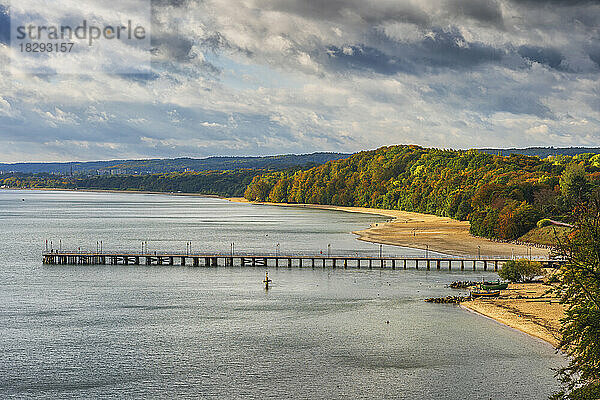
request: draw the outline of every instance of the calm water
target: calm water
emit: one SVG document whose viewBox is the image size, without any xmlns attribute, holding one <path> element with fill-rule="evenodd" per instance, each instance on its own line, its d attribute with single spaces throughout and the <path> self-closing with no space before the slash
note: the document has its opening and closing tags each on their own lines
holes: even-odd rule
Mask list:
<svg viewBox="0 0 600 400">
<path fill-rule="evenodd" d="M 456 279 L 481 279 L 483 272 L 343 270 L 270 268 L 269 273 L 275 284 L 267 294 L 261 286 L 265 268 L 201 268 L 157 266 L 43 266 L 39 256 L 46 238 L 67 248 L 96 249 L 96 242 L 102 239 L 105 251 L 139 249 L 141 241 L 149 240 L 149 250 L 185 250 L 185 241 L 192 241 L 194 251 L 229 251 L 233 241 L 238 251 L 274 251 L 278 242 L 281 252 L 325 252 L 329 243 L 333 253 L 378 252 L 378 246 L 358 241 L 349 232 L 383 220 L 376 217 L 338 212 L 245 205 L 214 199 L 157 195 L 14 191 L 0 191 L 0 398 L 93 398 L 336 399 L 381 398 L 398 399 L 544 399 L 556 386 L 552 369 L 564 362 L 548 344 L 456 307 L 423 303 L 422 298 L 456 293 L 443 286 Z M 422 254 L 416 250 L 384 247 L 385 254 Z"/>
</svg>

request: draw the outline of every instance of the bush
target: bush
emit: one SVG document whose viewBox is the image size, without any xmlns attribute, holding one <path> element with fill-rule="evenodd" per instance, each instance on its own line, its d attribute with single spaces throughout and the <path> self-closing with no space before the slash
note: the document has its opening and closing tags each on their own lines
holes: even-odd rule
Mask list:
<svg viewBox="0 0 600 400">
<path fill-rule="evenodd" d="M 539 263 L 524 259 L 518 260 L 510 260 L 504 263 L 498 273 L 501 279 L 510 281 L 511 282 L 525 282 L 530 281 L 534 278 L 543 274 L 542 266 Z"/>
<path fill-rule="evenodd" d="M 537 227 L 540 228 L 541 228 L 552 225 L 552 221 L 549 219 L 543 219 L 537 222 Z"/>
</svg>

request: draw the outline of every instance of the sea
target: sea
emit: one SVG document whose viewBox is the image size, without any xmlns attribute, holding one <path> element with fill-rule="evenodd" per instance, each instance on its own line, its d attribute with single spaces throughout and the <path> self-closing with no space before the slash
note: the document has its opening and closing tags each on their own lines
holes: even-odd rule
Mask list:
<svg viewBox="0 0 600 400">
<path fill-rule="evenodd" d="M 554 372 L 566 362 L 549 344 L 457 306 L 425 303 L 424 298 L 466 293 L 446 287 L 454 280 L 497 279 L 495 272 L 399 269 L 222 267 L 90 265 L 43 265 L 41 255 L 47 246 L 55 250 L 140 252 L 145 245 L 150 252 L 236 253 L 366 255 L 425 256 L 424 251 L 359 241 L 352 232 L 387 220 L 383 217 L 336 211 L 233 203 L 219 198 L 152 194 L 17 190 L 0 190 L 0 399 L 10 399 L 396 399 L 545 399 L 558 387 Z M 266 271 L 273 283 L 267 292 L 262 283 Z"/>
</svg>

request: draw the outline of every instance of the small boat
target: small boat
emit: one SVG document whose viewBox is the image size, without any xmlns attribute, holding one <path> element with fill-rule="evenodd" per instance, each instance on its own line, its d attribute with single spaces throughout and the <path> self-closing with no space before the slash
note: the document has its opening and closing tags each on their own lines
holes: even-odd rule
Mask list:
<svg viewBox="0 0 600 400">
<path fill-rule="evenodd" d="M 488 290 L 504 290 L 508 288 L 508 283 L 494 282 L 483 282 L 485 283 L 481 284 L 481 289 Z"/>
<path fill-rule="evenodd" d="M 474 298 L 492 298 L 499 297 L 500 293 L 500 290 L 474 290 L 476 291 L 471 291 L 471 297 Z"/>
</svg>

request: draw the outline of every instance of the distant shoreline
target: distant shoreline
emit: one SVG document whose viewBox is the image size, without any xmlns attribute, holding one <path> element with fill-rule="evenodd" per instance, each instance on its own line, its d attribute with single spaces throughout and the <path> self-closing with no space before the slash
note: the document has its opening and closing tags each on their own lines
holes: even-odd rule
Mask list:
<svg viewBox="0 0 600 400">
<path fill-rule="evenodd" d="M 459 221 L 449 218 L 426 214 L 396 210 L 326 205 L 259 202 L 251 202 L 244 198 L 202 194 L 198 193 L 162 192 L 133 190 L 93 189 L 35 188 L 6 188 L 2 190 L 29 190 L 102 193 L 128 193 L 194 197 L 215 198 L 226 200 L 233 202 L 284 207 L 307 208 L 375 215 L 391 218 L 388 222 L 375 224 L 366 229 L 352 232 L 357 235 L 359 240 L 374 243 L 431 251 L 455 256 L 470 257 L 476 256 L 487 257 L 524 257 L 530 250 L 533 257 L 548 257 L 549 250 L 509 243 L 496 242 L 469 234 L 469 221 Z"/>
<path fill-rule="evenodd" d="M 148 191 L 136 190 L 127 190 L 105 189 L 76 189 L 54 188 L 3 188 L 2 190 L 10 190 L 14 191 L 18 190 L 39 191 L 54 191 L 73 192 L 75 193 L 80 192 L 103 193 L 121 193 L 144 194 L 152 194 L 163 195 L 178 196 L 199 197 L 210 198 L 227 199 L 221 196 L 196 193 L 165 192 Z"/>
<path fill-rule="evenodd" d="M 391 218 L 389 222 L 374 225 L 366 229 L 352 232 L 359 236 L 359 240 L 388 245 L 393 245 L 437 252 L 456 256 L 469 257 L 524 257 L 530 250 L 533 257 L 548 257 L 549 250 L 523 245 L 492 241 L 488 239 L 474 236 L 469 233 L 469 221 L 460 221 L 449 218 L 426 214 L 396 210 L 325 205 L 260 202 L 251 202 L 243 198 L 228 198 L 229 201 L 262 205 L 285 207 L 308 208 L 378 215 Z"/>
</svg>

